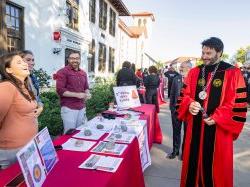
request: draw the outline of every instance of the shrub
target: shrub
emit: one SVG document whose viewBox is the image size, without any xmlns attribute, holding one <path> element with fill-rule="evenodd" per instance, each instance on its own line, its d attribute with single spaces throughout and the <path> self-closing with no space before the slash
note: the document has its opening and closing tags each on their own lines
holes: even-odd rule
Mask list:
<svg viewBox="0 0 250 187">
<path fill-rule="evenodd" d="M 44 105 L 44 109 L 42 113 L 39 117 L 38 119 L 39 123 L 39 130 L 40 130 L 47 126 L 50 133 L 50 135 L 55 136 L 59 135 L 63 133 L 63 124 L 60 113 L 60 107 L 59 98 L 55 90 L 50 90 L 49 92 L 45 92 L 41 93 L 41 98 Z M 107 79 L 98 77 L 95 84 L 91 90 L 92 98 L 87 101 L 86 106 L 86 112 L 88 119 L 89 120 L 96 116 L 97 114 L 102 112 L 108 109 L 109 105 L 109 103 L 113 101 L 114 99 L 113 92 L 114 80 L 112 79 Z"/>
<path fill-rule="evenodd" d="M 39 87 L 43 88 L 44 87 L 49 87 L 50 82 L 51 78 L 51 76 L 46 73 L 48 72 L 44 71 L 41 67 L 39 70 L 35 70 L 34 68 L 33 72 L 35 76 L 36 76 L 39 81 Z"/>
<path fill-rule="evenodd" d="M 90 90 L 92 96 L 91 99 L 88 100 L 86 104 L 86 113 L 89 121 L 89 119 L 91 119 L 97 115 L 97 114 L 102 112 L 108 109 L 109 105 L 109 103 L 113 101 L 114 99 L 113 91 L 114 81 L 113 79 L 109 79 L 97 77 L 95 80 L 95 84 L 91 90 L 91 92 Z"/>
<path fill-rule="evenodd" d="M 39 130 L 40 130 L 47 126 L 50 133 L 50 135 L 55 136 L 62 134 L 63 130 L 63 125 L 60 113 L 60 107 L 59 100 L 58 96 L 55 91 L 48 91 L 50 92 L 45 92 L 41 93 L 41 98 L 44 105 L 44 109 L 42 113 L 39 117 L 38 119 L 39 123 Z"/>
</svg>

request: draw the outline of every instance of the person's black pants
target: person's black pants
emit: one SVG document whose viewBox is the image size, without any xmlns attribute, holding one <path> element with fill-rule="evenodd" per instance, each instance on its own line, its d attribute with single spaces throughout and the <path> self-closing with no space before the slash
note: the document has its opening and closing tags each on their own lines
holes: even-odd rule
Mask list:
<svg viewBox="0 0 250 187">
<path fill-rule="evenodd" d="M 171 90 L 172 82 L 168 82 L 168 98 L 170 98 L 170 94 Z"/>
<path fill-rule="evenodd" d="M 180 121 L 178 120 L 176 115 L 174 111 L 171 111 L 172 126 L 173 130 L 173 152 L 177 153 L 178 152 L 179 152 L 181 140 L 181 133 L 182 121 Z M 186 125 L 187 124 L 183 123 L 184 127 L 184 135 L 182 145 L 182 152 L 183 152 L 185 140 L 186 132 Z"/>
<path fill-rule="evenodd" d="M 153 104 L 157 105 L 158 104 L 157 97 L 157 88 L 155 89 L 146 89 L 146 95 L 145 93 L 146 97 L 146 103 L 149 104 Z"/>
</svg>

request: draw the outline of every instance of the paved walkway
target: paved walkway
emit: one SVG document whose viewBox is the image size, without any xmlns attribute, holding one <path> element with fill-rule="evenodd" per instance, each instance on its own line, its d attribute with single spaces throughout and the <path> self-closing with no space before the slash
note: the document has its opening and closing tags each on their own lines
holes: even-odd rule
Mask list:
<svg viewBox="0 0 250 187">
<path fill-rule="evenodd" d="M 171 160 L 166 158 L 166 152 L 170 153 L 172 149 L 172 132 L 170 112 L 167 104 L 161 106 L 161 111 L 159 115 L 162 131 L 164 136 L 162 145 L 154 144 L 151 150 L 152 165 L 145 170 L 144 175 L 146 187 L 179 187 L 180 182 L 181 162 L 178 158 Z M 245 126 L 238 140 L 234 144 L 234 187 L 250 187 L 250 110 L 248 114 L 247 124 Z"/>
</svg>

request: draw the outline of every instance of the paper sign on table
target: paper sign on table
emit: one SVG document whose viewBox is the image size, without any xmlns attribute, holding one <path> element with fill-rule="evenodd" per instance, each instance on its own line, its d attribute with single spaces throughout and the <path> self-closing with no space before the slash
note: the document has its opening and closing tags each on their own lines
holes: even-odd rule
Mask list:
<svg viewBox="0 0 250 187">
<path fill-rule="evenodd" d="M 96 142 L 92 141 L 81 140 L 72 138 L 68 139 L 63 145 L 62 143 L 63 150 L 77 151 L 84 152 L 88 151 Z"/>
<path fill-rule="evenodd" d="M 53 168 L 57 162 L 58 158 L 51 139 L 48 131 L 47 127 L 46 127 L 37 134 L 34 139 L 33 139 L 17 153 L 17 158 L 23 174 L 25 179 L 26 185 L 29 187 L 41 187 L 46 178 L 46 176 Z"/>
<path fill-rule="evenodd" d="M 17 153 L 17 158 L 24 176 L 26 184 L 29 187 L 41 187 L 46 178 L 46 172 L 45 167 L 42 163 L 42 161 L 39 155 L 39 153 L 34 141 L 31 141 L 23 148 Z"/>
<path fill-rule="evenodd" d="M 57 153 L 56 152 L 52 141 L 48 131 L 47 127 L 40 131 L 34 139 L 39 150 L 41 157 L 42 158 L 46 168 L 47 173 L 49 173 L 52 169 L 54 166 L 58 161 Z"/>
<path fill-rule="evenodd" d="M 92 129 L 95 130 L 109 132 L 111 131 L 112 127 L 115 123 L 115 120 L 111 119 L 106 119 L 101 116 L 98 116 L 94 118 L 89 121 L 84 125 L 78 127 L 77 130 L 82 130 L 86 128 L 90 128 L 92 131 Z M 98 125 L 102 125 L 103 128 L 98 128 Z"/>
<path fill-rule="evenodd" d="M 105 141 L 111 141 L 113 140 L 118 143 L 126 143 L 128 144 L 132 142 L 135 137 L 135 135 L 134 134 L 122 133 L 121 132 L 120 136 L 116 136 L 118 135 L 114 133 L 110 133 L 104 140 Z"/>
<path fill-rule="evenodd" d="M 87 128 L 83 128 L 81 131 L 74 135 L 72 136 L 75 138 L 85 139 L 92 140 L 99 140 L 105 133 L 104 131 L 100 131 L 92 129 Z M 86 130 L 90 130 L 91 131 L 91 135 L 88 135 L 90 136 L 84 134 L 85 129 Z"/>
<path fill-rule="evenodd" d="M 123 158 L 112 157 L 110 156 L 105 156 L 92 154 L 89 158 L 80 165 L 79 168 L 90 169 L 103 170 L 101 171 L 114 172 L 112 173 L 116 172 L 123 159 Z"/>
<path fill-rule="evenodd" d="M 108 154 L 117 155 L 122 155 L 125 150 L 126 149 L 128 145 L 122 144 L 115 144 L 113 149 L 107 149 L 107 145 L 109 142 L 100 141 L 91 151 L 91 152 Z"/>
<path fill-rule="evenodd" d="M 116 99 L 117 105 L 117 107 L 122 109 L 125 108 L 129 108 L 141 106 L 140 99 L 139 101 L 139 96 L 137 91 L 136 86 L 122 86 L 120 87 L 113 87 L 114 93 Z"/>
</svg>

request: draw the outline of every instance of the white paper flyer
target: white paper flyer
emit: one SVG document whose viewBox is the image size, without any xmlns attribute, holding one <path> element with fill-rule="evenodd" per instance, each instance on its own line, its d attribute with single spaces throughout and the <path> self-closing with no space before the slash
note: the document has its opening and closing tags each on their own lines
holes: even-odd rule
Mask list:
<svg viewBox="0 0 250 187">
<path fill-rule="evenodd" d="M 93 169 L 105 171 L 110 172 L 116 172 L 123 159 L 123 158 L 112 157 L 110 156 L 105 156 L 92 154 L 92 155 L 79 166 L 79 168 L 88 169 Z"/>
</svg>

